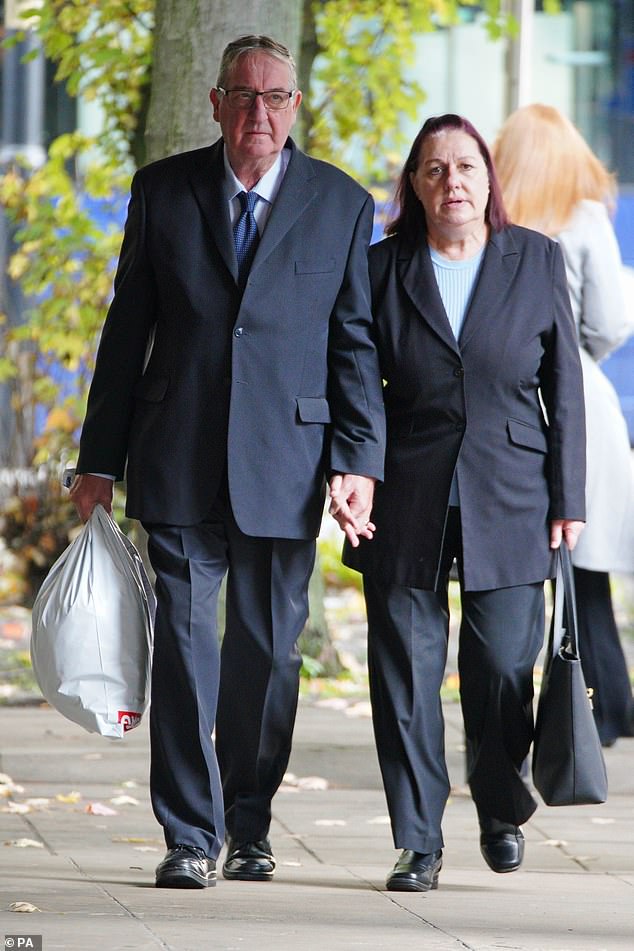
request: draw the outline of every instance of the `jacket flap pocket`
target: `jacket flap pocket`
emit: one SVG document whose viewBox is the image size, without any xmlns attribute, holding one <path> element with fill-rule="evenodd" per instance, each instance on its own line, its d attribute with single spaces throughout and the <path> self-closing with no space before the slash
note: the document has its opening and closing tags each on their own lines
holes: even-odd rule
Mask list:
<svg viewBox="0 0 634 951">
<path fill-rule="evenodd" d="M 295 261 L 295 273 L 300 274 L 307 274 L 328 273 L 334 271 L 335 265 L 335 259 L 331 257 L 321 260 L 312 260 Z"/>
<path fill-rule="evenodd" d="M 323 397 L 297 397 L 298 414 L 301 421 L 308 423 L 320 423 L 325 424 L 330 423 L 331 419 L 329 407 L 327 400 Z"/>
<path fill-rule="evenodd" d="M 548 444 L 545 434 L 539 429 L 527 423 L 515 419 L 509 418 L 507 421 L 507 428 L 511 441 L 515 444 L 544 453 L 548 453 Z"/>
<path fill-rule="evenodd" d="M 169 383 L 169 377 L 150 376 L 146 375 L 139 380 L 135 387 L 135 397 L 151 402 L 158 402 L 163 399 L 167 391 Z"/>
</svg>

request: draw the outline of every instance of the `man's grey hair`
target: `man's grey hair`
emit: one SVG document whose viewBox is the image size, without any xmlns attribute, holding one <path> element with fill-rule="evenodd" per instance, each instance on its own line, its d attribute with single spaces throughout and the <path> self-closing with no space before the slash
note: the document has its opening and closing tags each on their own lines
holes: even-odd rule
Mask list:
<svg viewBox="0 0 634 951">
<path fill-rule="evenodd" d="M 291 86 L 294 91 L 297 87 L 296 65 L 292 54 L 286 46 L 265 35 L 244 35 L 229 43 L 223 51 L 217 79 L 217 86 L 225 88 L 232 69 L 239 58 L 249 52 L 263 52 L 285 63 L 289 69 Z"/>
</svg>

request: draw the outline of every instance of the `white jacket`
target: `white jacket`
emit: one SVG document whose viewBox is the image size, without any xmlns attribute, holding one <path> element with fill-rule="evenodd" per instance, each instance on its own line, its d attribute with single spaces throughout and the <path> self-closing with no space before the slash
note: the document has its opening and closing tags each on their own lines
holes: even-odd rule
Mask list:
<svg viewBox="0 0 634 951">
<path fill-rule="evenodd" d="M 604 572 L 634 572 L 634 469 L 627 428 L 615 389 L 599 367 L 599 361 L 621 345 L 634 331 L 634 272 L 622 265 L 616 238 L 605 207 L 599 202 L 583 201 L 577 207 L 569 224 L 558 237 L 565 258 L 572 308 L 578 328 L 584 380 L 587 434 L 586 526 L 573 553 L 573 562 L 577 567 Z"/>
</svg>

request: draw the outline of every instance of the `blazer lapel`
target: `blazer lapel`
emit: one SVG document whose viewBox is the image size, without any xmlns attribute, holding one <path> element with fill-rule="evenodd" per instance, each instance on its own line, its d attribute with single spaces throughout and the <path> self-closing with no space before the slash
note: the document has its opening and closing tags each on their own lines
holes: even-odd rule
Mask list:
<svg viewBox="0 0 634 951">
<path fill-rule="evenodd" d="M 419 244 L 413 251 L 401 245 L 399 249 L 397 266 L 404 287 L 420 314 L 442 340 L 456 352 L 458 347 L 449 323 L 442 301 L 435 276 L 427 244 Z"/>
<path fill-rule="evenodd" d="M 265 227 L 257 247 L 255 256 L 251 266 L 250 276 L 252 284 L 257 284 L 258 269 L 293 226 L 309 205 L 317 199 L 316 176 L 310 160 L 297 148 L 292 140 L 288 139 L 286 145 L 291 148 L 292 154 L 279 191 L 274 202 Z"/>
<path fill-rule="evenodd" d="M 486 248 L 480 272 L 462 328 L 459 338 L 459 345 L 462 350 L 483 320 L 489 320 L 501 303 L 505 301 L 507 292 L 511 284 L 520 259 L 519 252 L 510 231 L 506 230 L 501 232 L 493 233 Z"/>
<path fill-rule="evenodd" d="M 189 177 L 191 185 L 202 214 L 206 221 L 220 253 L 228 269 L 236 281 L 238 281 L 238 267 L 228 205 L 224 188 L 225 176 L 222 139 L 220 139 L 209 148 L 199 153 L 200 158 L 196 165 L 190 170 Z"/>
</svg>

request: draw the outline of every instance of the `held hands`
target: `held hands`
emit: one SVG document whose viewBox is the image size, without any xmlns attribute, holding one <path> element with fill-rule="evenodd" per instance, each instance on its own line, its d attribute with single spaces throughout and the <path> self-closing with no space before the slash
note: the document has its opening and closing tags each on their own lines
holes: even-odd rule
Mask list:
<svg viewBox="0 0 634 951">
<path fill-rule="evenodd" d="M 113 480 L 92 474 L 82 474 L 76 476 L 70 488 L 69 496 L 74 504 L 82 522 L 88 521 L 95 506 L 100 503 L 107 513 L 111 513 L 112 509 L 113 488 L 114 484 Z"/>
<path fill-rule="evenodd" d="M 580 521 L 563 519 L 556 519 L 551 521 L 550 526 L 550 548 L 555 549 L 559 548 L 563 538 L 569 550 L 573 550 L 584 527 L 584 522 Z"/>
<path fill-rule="evenodd" d="M 376 527 L 370 520 L 374 490 L 375 479 L 363 476 L 350 474 L 335 474 L 330 481 L 330 500 L 329 512 L 335 519 L 353 547 L 358 547 L 360 536 L 371 540 Z"/>
</svg>

